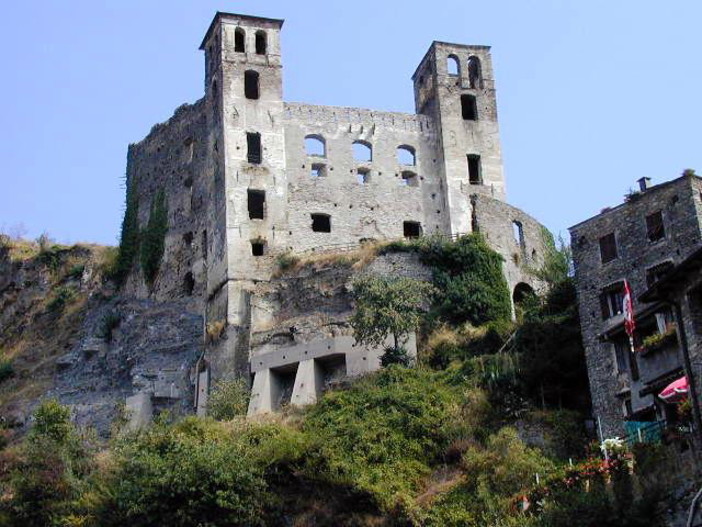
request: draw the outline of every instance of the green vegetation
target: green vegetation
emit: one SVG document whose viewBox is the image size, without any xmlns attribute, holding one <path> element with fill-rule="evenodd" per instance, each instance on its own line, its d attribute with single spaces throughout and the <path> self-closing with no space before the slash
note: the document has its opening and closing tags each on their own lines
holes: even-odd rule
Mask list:
<svg viewBox="0 0 702 527">
<path fill-rule="evenodd" d="M 217 420 L 230 420 L 238 416 L 245 415 L 247 411 L 249 402 L 249 386 L 243 378 L 239 378 L 229 381 L 220 381 L 214 386 L 208 398 L 208 415 Z"/>
<path fill-rule="evenodd" d="M 44 402 L 35 412 L 34 427 L 22 443 L 0 450 L 0 525 L 108 526 L 271 525 L 444 526 L 552 527 L 657 525 L 654 510 L 663 495 L 660 484 L 663 462 L 658 451 L 640 449 L 617 453 L 609 464 L 587 454 L 580 410 L 587 408 L 585 375 L 573 286 L 566 265 L 557 265 L 564 251 L 556 248 L 542 271 L 550 284 L 543 298 L 534 297 L 522 307 L 520 321 L 511 322 L 503 304 L 510 301 L 505 283 L 494 283 L 494 269 L 501 263 L 478 236 L 469 236 L 452 246 L 438 239 L 399 244 L 395 249 L 414 251 L 432 266 L 440 287 L 435 297 L 429 285 L 405 279 L 362 278 L 353 285 L 357 308 L 353 323 L 359 341 L 380 344 L 391 334 L 396 339 L 385 368 L 325 394 L 317 404 L 303 409 L 287 408 L 282 415 L 256 420 L 243 419 L 248 402 L 247 386 L 242 380 L 216 384 L 209 399 L 210 417 L 173 420 L 164 412 L 148 430 L 118 433 L 98 450 L 95 439 L 74 429 L 67 410 L 55 401 Z M 418 330 L 419 367 L 407 369 L 393 364 L 401 354 L 403 338 L 412 330 Z M 102 323 L 106 333 L 120 323 L 116 314 L 108 313 Z M 448 313 L 447 294 L 461 307 L 460 315 Z M 628 470 L 632 461 L 639 480 L 634 486 Z M 221 334 L 225 323 L 207 330 L 211 337 Z"/>
<path fill-rule="evenodd" d="M 381 248 L 381 252 L 417 252 L 424 263 L 432 268 L 434 285 L 439 289 L 433 311 L 435 316 L 452 324 L 468 322 L 477 326 L 493 320 L 508 320 L 511 315 L 510 291 L 502 272 L 502 257 L 489 247 L 481 235 L 476 233 L 463 236 L 454 242 L 448 241 L 440 237 L 424 237 L 411 242 L 393 242 Z"/>
<path fill-rule="evenodd" d="M 138 195 L 138 184 L 134 181 L 127 181 L 126 202 L 126 207 L 121 229 L 119 251 L 114 265 L 110 266 L 115 279 L 119 284 L 124 281 L 131 270 L 135 259 L 139 251 L 139 234 L 138 211 L 139 202 Z"/>
<path fill-rule="evenodd" d="M 70 303 L 76 298 L 77 292 L 75 288 L 70 286 L 60 286 L 55 289 L 53 298 L 47 303 L 47 311 L 59 313 Z"/>
<path fill-rule="evenodd" d="M 164 250 L 165 238 L 168 227 L 168 212 L 165 192 L 161 189 L 156 195 L 152 204 L 149 219 L 146 228 L 140 233 L 140 262 L 147 284 L 152 285 L 155 280 L 159 270 Z"/>
<path fill-rule="evenodd" d="M 388 336 L 392 336 L 393 340 L 392 348 L 397 355 L 409 333 L 418 328 L 430 297 L 435 292 L 431 284 L 408 278 L 367 275 L 363 275 L 353 282 L 353 295 L 355 302 L 354 312 L 350 321 L 356 342 L 375 347 L 382 346 Z"/>
<path fill-rule="evenodd" d="M 0 383 L 14 376 L 15 374 L 14 368 L 12 360 L 4 356 L 4 354 L 0 354 Z"/>
</svg>

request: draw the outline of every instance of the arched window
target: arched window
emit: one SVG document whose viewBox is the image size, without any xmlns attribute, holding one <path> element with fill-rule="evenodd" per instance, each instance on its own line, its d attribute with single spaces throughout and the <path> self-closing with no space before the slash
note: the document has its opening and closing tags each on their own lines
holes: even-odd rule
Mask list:
<svg viewBox="0 0 702 527">
<path fill-rule="evenodd" d="M 401 145 L 397 147 L 397 159 L 399 164 L 405 166 L 416 166 L 416 156 L 414 147 L 406 145 Z"/>
<path fill-rule="evenodd" d="M 267 36 L 265 31 L 258 31 L 255 35 L 255 53 L 261 55 L 265 55 L 267 51 Z"/>
<path fill-rule="evenodd" d="M 447 71 L 448 75 L 455 76 L 460 76 L 460 63 L 458 57 L 454 55 L 449 55 L 447 59 Z"/>
<path fill-rule="evenodd" d="M 305 137 L 305 149 L 308 156 L 326 157 L 326 146 L 324 138 L 320 135 L 312 134 Z"/>
<path fill-rule="evenodd" d="M 362 162 L 372 162 L 372 147 L 370 143 L 360 140 L 358 140 L 353 142 L 353 156 L 355 161 Z"/>
<path fill-rule="evenodd" d="M 245 73 L 244 85 L 245 97 L 248 99 L 252 99 L 254 100 L 259 99 L 260 95 L 259 90 L 259 73 L 253 70 L 246 70 Z"/>
<path fill-rule="evenodd" d="M 235 52 L 245 52 L 245 31 L 240 27 L 235 30 L 235 43 L 234 48 Z"/>
<path fill-rule="evenodd" d="M 475 89 L 482 89 L 483 85 L 481 67 L 480 60 L 475 56 L 470 56 L 467 63 L 468 71 L 468 77 L 470 88 Z"/>
</svg>

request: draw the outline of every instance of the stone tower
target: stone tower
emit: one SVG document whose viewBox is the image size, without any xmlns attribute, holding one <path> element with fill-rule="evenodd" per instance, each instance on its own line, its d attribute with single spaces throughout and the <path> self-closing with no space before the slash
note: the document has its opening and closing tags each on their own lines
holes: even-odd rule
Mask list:
<svg viewBox="0 0 702 527">
<path fill-rule="evenodd" d="M 220 136 L 216 153 L 222 160 L 222 197 L 224 201 L 222 213 L 217 215 L 224 226 L 225 249 L 217 284 L 226 281 L 226 310 L 230 323 L 246 325 L 247 287 L 255 280 L 268 278 L 271 269 L 256 258 L 268 252 L 268 245 L 275 241 L 277 227 L 284 226 L 286 206 L 285 144 L 283 126 L 282 71 L 280 41 L 281 20 L 218 12 L 200 47 L 205 50 L 207 94 L 212 99 L 216 125 Z"/>
<path fill-rule="evenodd" d="M 493 71 L 489 46 L 483 46 L 452 44 L 434 41 L 425 55 L 413 76 L 416 112 L 431 117 L 436 124 L 439 136 L 437 169 L 445 188 L 449 216 L 451 234 L 472 232 L 472 210 L 470 194 L 482 194 L 504 201 L 505 189 L 497 117 Z"/>
</svg>

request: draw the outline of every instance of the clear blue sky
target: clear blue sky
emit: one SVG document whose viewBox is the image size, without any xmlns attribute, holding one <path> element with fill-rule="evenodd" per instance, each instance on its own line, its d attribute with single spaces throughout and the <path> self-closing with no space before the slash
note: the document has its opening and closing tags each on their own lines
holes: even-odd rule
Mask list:
<svg viewBox="0 0 702 527">
<path fill-rule="evenodd" d="M 491 45 L 497 85 L 498 105 L 509 201 L 534 215 L 556 233 L 618 202 L 639 177 L 650 176 L 656 183 L 675 177 L 686 167 L 702 169 L 701 127 L 702 65 L 699 24 L 702 19 L 702 2 L 630 0 L 542 1 L 510 0 L 409 2 L 355 0 L 351 2 L 294 1 L 126 0 L 107 2 L 81 0 L 6 2 L 0 22 L 0 47 L 4 72 L 0 86 L 0 167 L 0 230 L 11 230 L 23 223 L 30 238 L 46 230 L 59 241 L 116 243 L 123 207 L 123 181 L 128 143 L 142 140 L 154 123 L 166 120 L 180 104 L 197 100 L 203 94 L 203 59 L 197 46 L 217 9 L 286 19 L 283 31 L 284 94 L 285 100 L 413 112 L 411 75 L 432 40 Z"/>
</svg>

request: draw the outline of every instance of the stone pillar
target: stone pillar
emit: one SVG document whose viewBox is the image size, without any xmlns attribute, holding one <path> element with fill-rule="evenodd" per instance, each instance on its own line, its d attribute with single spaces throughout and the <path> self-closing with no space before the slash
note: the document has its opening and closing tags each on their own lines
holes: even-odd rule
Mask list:
<svg viewBox="0 0 702 527">
<path fill-rule="evenodd" d="M 197 399 L 196 404 L 196 415 L 203 418 L 206 414 L 209 390 L 209 370 L 206 369 L 198 374 L 196 395 Z"/>
<path fill-rule="evenodd" d="M 291 404 L 301 406 L 316 403 L 318 398 L 321 393 L 323 384 L 323 376 L 321 368 L 313 358 L 299 363 L 295 379 L 291 400 Z"/>
<path fill-rule="evenodd" d="M 151 397 L 151 392 L 141 392 L 126 398 L 125 402 L 127 414 L 128 422 L 126 426 L 128 430 L 136 430 L 147 426 L 152 422 L 153 412 Z"/>
<path fill-rule="evenodd" d="M 281 388 L 280 383 L 273 372 L 269 368 L 255 373 L 247 415 L 250 416 L 268 413 L 276 411 L 281 395 Z"/>
</svg>

